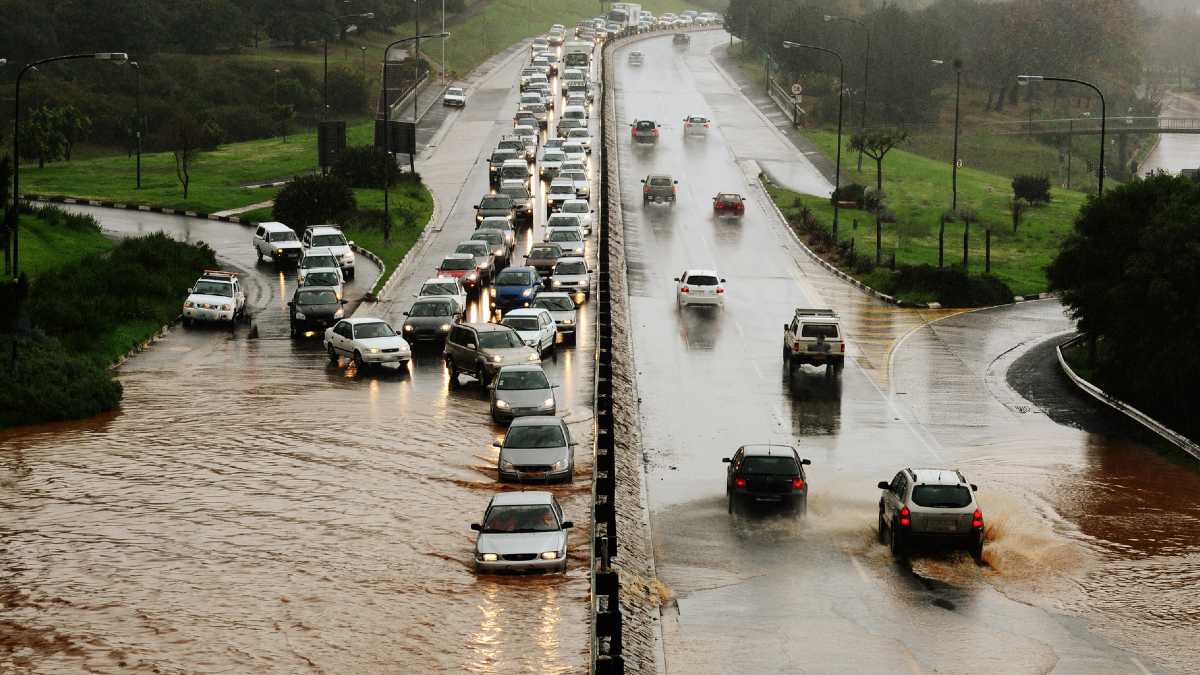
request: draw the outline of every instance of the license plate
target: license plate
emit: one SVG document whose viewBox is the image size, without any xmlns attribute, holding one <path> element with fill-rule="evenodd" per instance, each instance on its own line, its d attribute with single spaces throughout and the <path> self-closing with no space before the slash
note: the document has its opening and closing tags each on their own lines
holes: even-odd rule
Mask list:
<svg viewBox="0 0 1200 675">
<path fill-rule="evenodd" d="M 952 520 L 936 520 L 931 523 L 931 530 L 942 533 L 952 533 L 956 531 L 956 523 Z"/>
<path fill-rule="evenodd" d="M 545 478 L 547 472 L 541 471 L 531 471 L 529 472 L 523 472 L 523 476 L 531 478 Z"/>
<path fill-rule="evenodd" d="M 808 350 L 812 352 L 826 353 L 831 351 L 831 345 L 827 343 L 817 343 L 809 346 Z"/>
</svg>

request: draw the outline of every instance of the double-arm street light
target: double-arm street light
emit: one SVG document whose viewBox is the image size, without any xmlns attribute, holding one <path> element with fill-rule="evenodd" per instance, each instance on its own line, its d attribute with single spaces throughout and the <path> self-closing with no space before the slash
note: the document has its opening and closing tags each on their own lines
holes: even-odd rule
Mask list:
<svg viewBox="0 0 1200 675">
<path fill-rule="evenodd" d="M 957 171 L 959 160 L 960 109 L 962 63 L 961 59 L 954 59 L 953 64 L 956 74 L 955 120 L 953 150 L 952 177 L 952 199 L 951 210 L 957 212 Z M 936 65 L 944 65 L 944 60 L 935 59 L 931 62 Z"/>
<path fill-rule="evenodd" d="M 385 231 L 390 231 L 389 189 L 392 165 L 394 161 L 392 157 L 392 135 L 390 125 L 390 117 L 391 105 L 387 98 L 387 69 L 388 56 L 392 49 L 404 43 L 411 41 L 418 41 L 422 38 L 430 39 L 437 38 L 449 38 L 449 32 L 442 32 L 437 34 L 417 35 L 396 40 L 385 47 L 383 53 L 383 72 L 381 80 L 381 90 L 384 109 L 384 139 L 385 151 L 388 155 L 388 160 L 385 165 L 384 206 L 385 224 Z M 410 168 L 415 169 L 415 146 L 414 151 L 410 158 Z M 418 117 L 416 109 L 414 106 L 414 136 Z"/>
<path fill-rule="evenodd" d="M 96 52 L 50 57 L 26 64 L 18 74 L 15 85 L 15 92 L 12 159 L 13 167 L 12 207 L 9 213 L 9 227 L 12 234 L 12 277 L 17 277 L 19 273 L 18 217 L 20 166 L 20 117 L 21 109 L 20 100 L 21 82 L 25 73 L 41 65 L 59 61 L 87 59 L 110 61 L 120 66 L 128 62 L 128 54 L 123 52 Z"/>
<path fill-rule="evenodd" d="M 1098 175 L 1098 196 L 1102 196 L 1104 184 L 1105 163 L 1106 125 L 1106 104 L 1103 92 L 1094 84 L 1079 79 L 1037 75 L 1017 75 L 1018 84 L 1024 86 L 1031 82 L 1050 81 L 1073 83 L 1088 87 L 1095 91 L 1100 98 L 1101 106 L 1101 120 L 1100 151 Z"/>
<path fill-rule="evenodd" d="M 827 22 L 846 22 L 854 24 L 861 28 L 865 33 L 866 41 L 864 56 L 864 83 L 862 95 L 862 108 L 860 118 L 860 129 L 865 130 L 868 101 L 869 70 L 871 47 L 871 33 L 870 26 L 859 20 L 847 17 L 824 15 L 823 20 Z M 858 171 L 862 171 L 863 151 L 860 147 L 858 158 Z"/>
<path fill-rule="evenodd" d="M 836 237 L 839 221 L 840 175 L 841 162 L 844 91 L 844 60 L 838 52 L 827 48 L 788 41 L 783 41 L 784 49 L 804 49 L 817 51 L 832 55 L 838 59 L 839 65 L 838 95 L 839 99 L 835 177 L 835 190 L 833 196 L 833 231 Z"/>
<path fill-rule="evenodd" d="M 142 70 L 138 61 L 130 61 L 129 65 L 135 69 L 137 82 L 136 89 L 135 108 L 136 164 L 136 189 L 140 190 L 141 184 L 141 160 L 144 126 L 142 118 L 141 105 L 141 90 Z"/>
<path fill-rule="evenodd" d="M 328 88 L 327 84 L 328 72 L 328 45 L 329 39 L 327 34 L 323 41 L 323 91 L 322 120 L 327 115 L 328 107 Z M 376 15 L 372 12 L 360 13 L 341 15 L 331 15 L 332 20 L 337 24 L 339 40 L 343 33 L 355 31 L 357 27 L 352 25 L 343 30 L 341 22 L 348 19 L 374 19 Z"/>
</svg>

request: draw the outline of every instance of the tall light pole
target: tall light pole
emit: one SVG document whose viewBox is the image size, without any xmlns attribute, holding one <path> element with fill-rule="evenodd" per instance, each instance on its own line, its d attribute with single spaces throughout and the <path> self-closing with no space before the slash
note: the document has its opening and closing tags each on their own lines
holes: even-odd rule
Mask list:
<svg viewBox="0 0 1200 675">
<path fill-rule="evenodd" d="M 413 0 L 416 4 L 416 12 L 414 15 L 414 38 L 415 42 L 414 51 L 414 85 L 412 90 L 413 98 L 413 112 L 414 128 L 418 119 L 418 92 L 417 84 L 420 79 L 420 44 L 419 23 L 421 7 L 421 0 Z M 415 171 L 415 158 L 410 155 L 410 169 Z"/>
<path fill-rule="evenodd" d="M 132 61 L 128 64 L 136 70 L 136 79 L 137 83 L 136 87 L 135 110 L 136 120 L 135 124 L 136 148 L 136 185 L 135 189 L 140 189 L 141 185 L 141 158 L 143 138 L 144 126 L 142 119 L 141 104 L 141 86 L 142 70 L 138 61 Z"/>
<path fill-rule="evenodd" d="M 956 74 L 955 116 L 952 171 L 952 211 L 957 212 L 957 171 L 959 160 L 960 109 L 962 63 L 961 59 L 954 59 L 953 64 Z M 931 61 L 937 65 L 943 65 L 946 61 L 935 59 Z"/>
<path fill-rule="evenodd" d="M 367 47 L 365 46 L 360 46 L 361 59 L 361 77 L 365 82 L 366 78 L 365 71 L 366 73 L 366 64 L 365 66 Z"/>
<path fill-rule="evenodd" d="M 17 76 L 15 87 L 12 160 L 13 169 L 12 207 L 9 213 L 9 229 L 12 234 L 12 275 L 15 279 L 19 273 L 18 218 L 20 163 L 19 145 L 20 139 L 20 93 L 21 81 L 26 72 L 39 66 L 48 63 L 68 60 L 89 59 L 110 61 L 117 65 L 122 65 L 128 62 L 128 54 L 123 52 L 96 52 L 49 57 L 25 65 Z"/>
<path fill-rule="evenodd" d="M 835 189 L 833 197 L 833 231 L 836 235 L 839 221 L 840 173 L 841 164 L 844 92 L 844 61 L 841 55 L 834 50 L 818 46 L 803 44 L 784 40 L 783 45 L 785 49 L 804 49 L 817 51 L 835 56 L 839 63 L 838 95 L 839 99 L 836 160 L 835 173 Z"/>
<path fill-rule="evenodd" d="M 442 76 L 442 83 L 445 84 L 447 80 L 446 67 L 446 41 L 444 37 L 442 40 L 442 66 L 441 70 Z M 445 26 L 445 0 L 442 0 L 441 15 L 441 32 L 446 33 Z"/>
<path fill-rule="evenodd" d="M 871 47 L 871 33 L 870 26 L 859 20 L 847 17 L 824 15 L 823 20 L 827 22 L 835 22 L 840 21 L 855 24 L 865 32 L 866 38 L 864 57 L 864 83 L 862 97 L 862 110 L 860 118 L 860 129 L 865 130 L 868 102 L 869 71 Z M 857 170 L 862 172 L 863 148 L 859 149 Z"/>
<path fill-rule="evenodd" d="M 384 48 L 383 55 L 383 72 L 381 86 L 382 99 L 384 107 L 384 139 L 385 151 L 388 156 L 388 160 L 385 165 L 384 207 L 385 221 L 385 233 L 390 232 L 390 216 L 389 201 L 391 169 L 394 162 L 392 155 L 392 135 L 390 125 L 390 116 L 391 106 L 386 97 L 387 85 L 387 70 L 388 55 L 393 48 L 406 42 L 416 40 L 421 37 L 430 38 L 449 38 L 449 33 L 444 32 L 436 35 L 415 36 L 402 38 L 391 43 Z M 415 169 L 415 147 L 411 157 L 411 168 Z M 414 116 L 414 128 L 416 120 Z"/>
<path fill-rule="evenodd" d="M 1096 85 L 1086 81 L 1072 78 L 1036 75 L 1017 75 L 1018 85 L 1026 86 L 1031 82 L 1053 81 L 1079 84 L 1090 88 L 1096 92 L 1100 99 L 1101 105 L 1100 163 L 1098 170 L 1098 196 L 1102 196 L 1104 183 L 1105 165 L 1106 121 L 1106 104 L 1104 94 Z"/>
<path fill-rule="evenodd" d="M 326 34 L 323 40 L 323 96 L 321 118 L 325 119 L 329 107 L 328 102 L 328 88 L 327 84 L 328 74 L 328 46 L 329 38 Z M 343 34 L 357 30 L 357 26 L 351 25 L 343 30 L 341 22 L 347 19 L 374 19 L 376 15 L 372 12 L 362 13 L 342 15 L 331 15 L 331 19 L 336 23 L 338 30 L 338 37 L 341 38 Z"/>
</svg>

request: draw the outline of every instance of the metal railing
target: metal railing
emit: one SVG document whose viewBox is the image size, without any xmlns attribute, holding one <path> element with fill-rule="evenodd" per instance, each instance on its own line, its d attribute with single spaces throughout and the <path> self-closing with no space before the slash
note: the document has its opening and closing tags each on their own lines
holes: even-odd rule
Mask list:
<svg viewBox="0 0 1200 675">
<path fill-rule="evenodd" d="M 1022 121 L 996 122 L 985 125 L 995 133 L 1009 135 L 1049 135 L 1053 134 L 1066 135 L 1098 135 L 1101 129 L 1101 121 L 1097 116 L 1084 118 L 1036 119 Z M 1111 134 L 1128 133 L 1200 133 L 1200 118 L 1171 118 L 1147 116 L 1107 117 L 1107 132 Z"/>
</svg>

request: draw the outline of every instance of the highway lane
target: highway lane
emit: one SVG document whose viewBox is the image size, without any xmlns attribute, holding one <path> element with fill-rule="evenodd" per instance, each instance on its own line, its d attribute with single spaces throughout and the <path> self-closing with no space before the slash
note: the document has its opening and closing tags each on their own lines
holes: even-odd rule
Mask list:
<svg viewBox="0 0 1200 675">
<path fill-rule="evenodd" d="M 592 343 L 588 305 L 581 310 L 582 336 L 545 363 L 552 380 L 562 384 L 559 404 L 578 440 L 576 482 L 552 488 L 576 523 L 567 575 L 481 579 L 471 569 L 473 533 L 468 529 L 496 490 L 494 441 L 504 431 L 489 420 L 486 401 L 473 383 L 451 390 L 438 354 L 422 350 L 404 372 L 363 372 L 326 362 L 318 339 L 288 339 L 285 304 L 292 275 L 254 266 L 249 230 L 235 225 L 103 210 L 101 216 L 128 231 L 166 230 L 212 244 L 224 263 L 246 272 L 258 332 L 178 329 L 119 371 L 126 393 L 122 409 L 93 420 L 0 432 L 0 481 L 7 518 L 0 528 L 0 596 L 7 600 L 3 631 L 15 642 L 16 665 L 31 672 L 116 671 L 127 667 L 173 671 L 282 672 L 310 669 L 338 672 L 579 672 L 588 655 L 587 505 L 589 500 Z M 386 301 L 358 309 L 400 324 L 416 286 L 475 224 L 471 206 L 487 188 L 485 157 L 511 123 L 520 60 L 512 60 L 469 83 L 477 89 L 467 110 L 447 114 L 440 143 L 419 167 L 438 194 L 441 215 Z M 374 275 L 361 272 L 353 292 L 360 294 Z"/>
<path fill-rule="evenodd" d="M 726 34 L 694 34 L 690 50 L 673 47 L 668 36 L 637 43 L 647 62 L 640 69 L 626 65 L 624 50 L 616 52 L 619 123 L 652 118 L 667 126 L 657 147 L 620 146 L 621 181 L 652 528 L 659 576 L 677 596 L 664 610 L 665 653 L 669 672 L 913 671 L 986 672 L 1137 672 L 1197 663 L 1195 652 L 1175 639 L 1165 646 L 1127 639 L 1122 629 L 1150 625 L 1148 615 L 1123 619 L 1116 611 L 1096 612 L 1107 603 L 1106 590 L 1087 573 L 1096 558 L 1088 539 L 1103 536 L 1103 526 L 1083 535 L 1063 505 L 1082 494 L 1055 491 L 1055 477 L 1084 452 L 1103 452 L 1120 441 L 1065 429 L 1035 414 L 995 414 L 993 402 L 1006 385 L 981 376 L 1007 349 L 1069 328 L 1060 310 L 1037 305 L 998 310 L 997 318 L 949 350 L 939 342 L 939 326 L 972 318 L 898 309 L 876 302 L 826 273 L 800 252 L 755 183 L 759 161 L 780 162 L 785 142 L 712 64 L 708 51 L 728 39 Z M 989 523 L 988 567 L 978 568 L 963 554 L 936 555 L 899 566 L 876 540 L 877 481 L 889 479 L 901 466 L 958 465 L 981 487 L 980 500 Z M 732 519 L 725 511 L 723 458 L 742 443 L 794 443 L 810 459 L 810 510 L 806 520 L 768 515 Z M 833 306 L 842 313 L 851 337 L 850 361 L 839 383 L 809 369 L 789 384 L 780 364 L 781 327 L 796 306 Z M 717 268 L 729 282 L 725 311 L 675 311 L 672 278 L 688 266 Z M 680 183 L 677 206 L 641 205 L 639 179 L 652 172 L 673 173 Z M 741 220 L 713 219 L 709 197 L 719 191 L 740 191 L 752 198 Z M 677 121 L 690 112 L 710 113 L 716 124 L 707 139 L 683 139 Z M 1175 568 L 1193 566 L 1196 539 L 1188 529 L 1170 559 Z M 1179 587 L 1172 595 L 1171 630 L 1189 629 L 1183 608 L 1191 593 Z M 1127 584 L 1125 594 L 1146 596 L 1158 585 L 1182 584 L 1161 572 L 1152 584 Z M 1160 518 L 1195 518 L 1195 509 L 1177 498 Z M 1051 434 L 1062 451 L 1033 461 Z M 1094 482 L 1080 489 L 1094 499 L 1103 488 Z M 1124 554 L 1114 564 L 1135 565 L 1136 556 Z M 1174 495 L 1188 494 L 1190 478 Z"/>
</svg>

